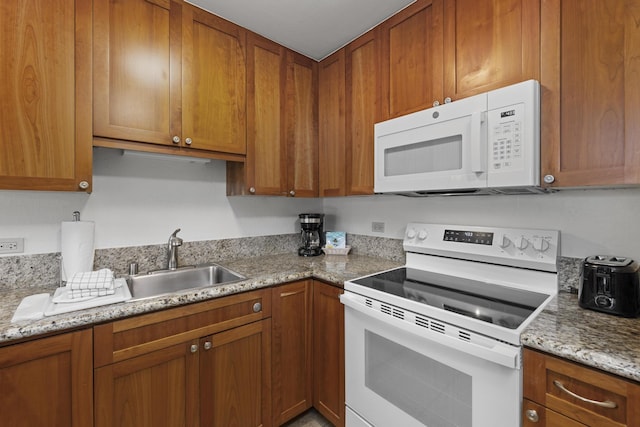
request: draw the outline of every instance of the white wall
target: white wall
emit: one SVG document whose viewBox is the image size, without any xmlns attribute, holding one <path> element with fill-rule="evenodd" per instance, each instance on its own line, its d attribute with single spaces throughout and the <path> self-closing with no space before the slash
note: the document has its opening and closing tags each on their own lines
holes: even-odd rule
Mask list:
<svg viewBox="0 0 640 427">
<path fill-rule="evenodd" d="M 56 252 L 60 250 L 60 221 L 71 220 L 73 210 L 81 211 L 81 219 L 95 221 L 95 248 L 104 248 L 164 243 L 176 228 L 182 228 L 180 235 L 185 241 L 191 241 L 290 233 L 298 232 L 298 213 L 321 210 L 321 199 L 299 199 L 280 197 L 226 197 L 226 165 L 222 160 L 203 165 L 174 160 L 122 156 L 122 150 L 94 149 L 93 190 L 91 195 L 60 192 L 0 191 L 0 237 L 25 237 L 25 254 Z"/>
<path fill-rule="evenodd" d="M 405 225 L 410 221 L 470 225 L 492 225 L 519 228 L 533 228 L 556 229 L 561 230 L 561 255 L 572 257 L 583 257 L 596 254 L 609 254 L 632 257 L 640 261 L 640 189 L 611 189 L 607 190 L 569 190 L 542 195 L 506 196 L 474 196 L 411 198 L 387 195 L 368 197 L 333 198 L 324 200 L 324 212 L 334 219 L 333 227 L 338 230 L 346 230 L 352 233 L 402 238 Z M 371 221 L 385 221 L 385 233 L 372 233 Z"/>
<path fill-rule="evenodd" d="M 94 153 L 94 190 L 92 195 L 58 192 L 0 191 L 0 237 L 25 237 L 25 254 L 56 252 L 60 250 L 60 221 L 71 219 L 73 210 L 80 211 L 83 219 L 96 221 L 95 248 L 104 248 L 164 243 L 175 228 L 182 228 L 181 236 L 188 241 L 205 240 L 298 232 L 297 215 L 302 212 L 324 211 L 326 215 L 326 229 L 341 230 L 351 233 L 397 238 L 401 238 L 407 222 L 415 221 L 475 225 L 501 225 L 510 227 L 552 228 L 561 230 L 561 252 L 563 256 L 580 257 L 600 253 L 630 256 L 640 260 L 640 189 L 567 191 L 546 195 L 514 196 L 480 196 L 417 198 L 394 196 L 379 196 L 315 199 L 300 199 L 280 197 L 226 197 L 225 163 L 219 160 L 207 165 L 186 163 L 182 161 L 123 157 L 120 150 L 96 149 Z M 385 221 L 385 233 L 372 233 L 371 221 Z"/>
</svg>

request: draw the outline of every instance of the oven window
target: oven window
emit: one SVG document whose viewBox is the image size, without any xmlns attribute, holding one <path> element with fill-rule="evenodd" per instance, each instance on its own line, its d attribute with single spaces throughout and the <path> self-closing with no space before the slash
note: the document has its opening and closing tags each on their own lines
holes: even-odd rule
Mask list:
<svg viewBox="0 0 640 427">
<path fill-rule="evenodd" d="M 460 170 L 462 167 L 462 135 L 456 135 L 448 137 L 442 138 L 405 145 L 384 150 L 384 176 L 410 175 L 424 173 L 452 170 Z"/>
<path fill-rule="evenodd" d="M 453 427 L 472 427 L 472 377 L 385 338 L 370 331 L 365 330 L 365 386 L 395 406 L 424 424 L 430 426 Z"/>
</svg>

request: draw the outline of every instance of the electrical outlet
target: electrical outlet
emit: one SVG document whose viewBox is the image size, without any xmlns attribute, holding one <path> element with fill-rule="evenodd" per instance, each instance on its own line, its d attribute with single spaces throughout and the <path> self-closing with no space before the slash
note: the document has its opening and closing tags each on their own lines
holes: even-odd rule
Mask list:
<svg viewBox="0 0 640 427">
<path fill-rule="evenodd" d="M 15 253 L 20 253 L 24 252 L 24 238 L 0 238 L 0 254 Z"/>
<path fill-rule="evenodd" d="M 384 233 L 385 229 L 385 223 L 383 222 L 372 222 L 372 232 L 375 232 Z"/>
</svg>

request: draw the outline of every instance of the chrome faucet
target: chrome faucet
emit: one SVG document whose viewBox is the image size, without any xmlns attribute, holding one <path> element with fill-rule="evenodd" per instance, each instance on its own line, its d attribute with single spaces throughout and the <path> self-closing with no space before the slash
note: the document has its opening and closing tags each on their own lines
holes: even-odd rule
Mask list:
<svg viewBox="0 0 640 427">
<path fill-rule="evenodd" d="M 169 238 L 168 243 L 167 253 L 168 257 L 167 264 L 167 269 L 172 270 L 176 270 L 178 267 L 178 247 L 183 244 L 183 240 L 176 235 L 182 229 L 178 229 L 173 232 Z"/>
</svg>

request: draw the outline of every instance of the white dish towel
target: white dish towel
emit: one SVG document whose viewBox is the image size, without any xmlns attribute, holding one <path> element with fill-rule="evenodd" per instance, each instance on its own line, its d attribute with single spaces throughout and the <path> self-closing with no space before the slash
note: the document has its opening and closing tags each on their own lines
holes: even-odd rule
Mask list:
<svg viewBox="0 0 640 427">
<path fill-rule="evenodd" d="M 67 281 L 66 285 L 69 290 L 70 299 L 103 296 L 111 295 L 115 293 L 114 278 L 113 272 L 109 269 L 104 269 L 88 272 L 79 272 L 74 274 L 69 281 Z"/>
</svg>

